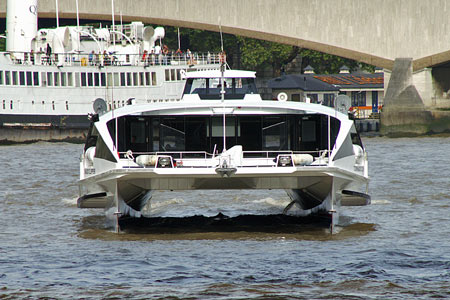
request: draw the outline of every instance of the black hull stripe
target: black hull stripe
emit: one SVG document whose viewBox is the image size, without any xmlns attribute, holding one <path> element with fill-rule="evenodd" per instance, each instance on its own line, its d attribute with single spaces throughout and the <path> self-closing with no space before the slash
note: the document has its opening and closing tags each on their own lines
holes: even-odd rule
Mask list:
<svg viewBox="0 0 450 300">
<path fill-rule="evenodd" d="M 67 128 L 88 129 L 90 123 L 87 115 L 30 115 L 8 114 L 0 114 L 0 126 L 9 127 L 18 124 L 29 124 L 33 127 L 33 124 L 39 125 L 40 124 L 47 124 L 55 128 Z"/>
</svg>

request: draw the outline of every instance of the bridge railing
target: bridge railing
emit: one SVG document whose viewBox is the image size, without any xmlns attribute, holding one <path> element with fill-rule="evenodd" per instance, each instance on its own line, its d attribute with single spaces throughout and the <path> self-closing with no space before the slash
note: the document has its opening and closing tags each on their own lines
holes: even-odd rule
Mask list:
<svg viewBox="0 0 450 300">
<path fill-rule="evenodd" d="M 21 65 L 44 65 L 67 66 L 134 66 L 171 65 L 180 65 L 215 64 L 220 64 L 220 53 L 182 53 L 156 54 L 152 53 L 130 54 L 106 53 L 75 53 L 71 52 L 65 53 L 53 53 L 49 55 L 44 52 L 3 52 L 4 55 L 9 57 L 12 64 Z"/>
</svg>

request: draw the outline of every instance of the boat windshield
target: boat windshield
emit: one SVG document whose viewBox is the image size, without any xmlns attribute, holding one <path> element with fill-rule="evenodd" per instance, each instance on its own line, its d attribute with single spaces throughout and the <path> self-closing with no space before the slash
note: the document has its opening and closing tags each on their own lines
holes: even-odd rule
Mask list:
<svg viewBox="0 0 450 300">
<path fill-rule="evenodd" d="M 183 94 L 198 94 L 201 100 L 221 100 L 221 78 L 189 78 L 186 83 L 185 88 Z M 225 98 L 230 100 L 234 99 L 236 100 L 243 99 L 246 94 L 258 94 L 256 87 L 255 80 L 254 78 L 225 78 L 224 81 Z"/>
<path fill-rule="evenodd" d="M 241 145 L 244 151 L 305 151 L 316 157 L 319 156 L 321 150 L 333 148 L 340 128 L 340 120 L 333 118 L 328 119 L 327 115 L 313 114 L 271 114 L 269 115 L 241 115 L 227 116 L 225 121 L 226 127 L 226 144 L 228 148 L 237 145 Z M 135 116 L 130 115 L 117 118 L 117 124 L 119 129 L 117 137 L 118 151 L 122 153 L 122 157 L 129 149 L 134 153 L 161 152 L 171 153 L 180 152 L 201 152 L 214 153 L 223 148 L 223 120 L 222 116 L 186 115 L 174 116 L 170 115 L 150 116 Z M 108 127 L 111 137 L 115 137 L 116 120 L 108 121 Z"/>
</svg>

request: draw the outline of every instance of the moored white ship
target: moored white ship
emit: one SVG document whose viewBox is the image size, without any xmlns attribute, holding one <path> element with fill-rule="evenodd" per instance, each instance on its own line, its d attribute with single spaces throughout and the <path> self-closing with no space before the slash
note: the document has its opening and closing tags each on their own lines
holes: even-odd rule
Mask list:
<svg viewBox="0 0 450 300">
<path fill-rule="evenodd" d="M 279 101 L 263 101 L 255 88 L 255 73 L 247 71 L 206 71 L 188 73 L 182 101 L 174 103 L 138 104 L 125 106 L 102 115 L 94 120 L 80 163 L 80 190 L 79 207 L 112 208 L 118 216 L 140 216 L 142 209 L 151 199 L 153 190 L 237 189 L 285 189 L 292 201 L 285 209 L 286 214 L 294 204 L 299 208 L 302 215 L 323 214 L 329 217 L 331 225 L 337 224 L 340 205 L 364 205 L 371 202 L 367 192 L 359 190 L 361 186 L 367 190 L 368 180 L 368 167 L 367 156 L 353 122 L 347 115 L 332 108 L 316 104 Z"/>
<path fill-rule="evenodd" d="M 67 26 L 50 29 L 37 29 L 37 0 L 16 1 L 7 0 L 7 48 L 5 52 L 0 53 L 0 141 L 6 142 L 11 141 L 21 142 L 35 140 L 60 140 L 68 138 L 83 138 L 89 126 L 88 114 L 123 106 L 128 102 L 142 103 L 171 102 L 179 101 L 184 83 L 181 73 L 192 70 L 218 69 L 219 64 L 219 55 L 169 51 L 162 43 L 165 33 L 162 27 L 153 28 L 140 22 L 134 22 L 130 24 L 96 28 L 92 26 Z"/>
</svg>

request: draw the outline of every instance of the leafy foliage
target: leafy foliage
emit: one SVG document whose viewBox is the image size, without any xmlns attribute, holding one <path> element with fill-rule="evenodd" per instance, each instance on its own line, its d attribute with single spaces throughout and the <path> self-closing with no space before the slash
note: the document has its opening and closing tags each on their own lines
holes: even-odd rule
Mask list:
<svg viewBox="0 0 450 300">
<path fill-rule="evenodd" d="M 221 42 L 220 33 L 208 31 L 199 30 L 184 28 L 180 28 L 180 47 L 182 51 L 186 51 L 188 49 L 195 52 L 205 53 L 209 52 L 216 53 L 220 52 L 222 47 Z M 224 50 L 227 54 L 229 65 L 233 60 L 233 56 L 239 52 L 237 39 L 234 35 L 224 34 L 223 37 L 223 44 Z M 164 42 L 171 49 L 178 49 L 178 32 L 177 28 L 171 27 L 166 28 L 166 34 Z"/>
<path fill-rule="evenodd" d="M 294 58 L 298 51 L 298 48 L 292 46 L 254 39 L 241 37 L 238 36 L 237 39 L 240 44 L 241 56 L 243 67 L 247 69 L 258 69 L 262 67 L 269 66 L 273 67 L 274 70 L 280 70 L 283 65 L 289 62 Z"/>
<path fill-rule="evenodd" d="M 2 38 L 0 38 L 0 51 L 5 51 L 6 49 L 6 39 Z M 1 35 L 5 36 L 5 34 L 0 34 Z"/>
<path fill-rule="evenodd" d="M 372 72 L 374 71 L 374 67 L 369 65 L 360 63 L 356 61 L 316 51 L 307 49 L 302 49 L 300 52 L 303 58 L 302 69 L 309 65 L 313 68 L 316 74 L 332 74 L 339 73 L 341 67 L 346 66 L 353 72 L 359 68 Z"/>
<path fill-rule="evenodd" d="M 267 67 L 271 67 L 275 70 L 280 70 L 282 66 L 292 60 L 298 51 L 296 47 L 271 42 L 227 34 L 223 34 L 223 46 L 224 50 L 227 54 L 227 62 L 233 67 L 251 70 L 261 69 Z M 188 50 L 200 52 L 217 52 L 221 51 L 221 44 L 220 33 L 200 30 L 188 29 L 184 28 L 180 30 L 180 46 L 183 51 Z M 178 33 L 177 28 L 169 27 L 166 31 L 165 43 L 172 49 L 178 49 Z M 233 63 L 240 64 L 234 67 Z M 239 58 L 237 62 L 235 57 Z"/>
</svg>

